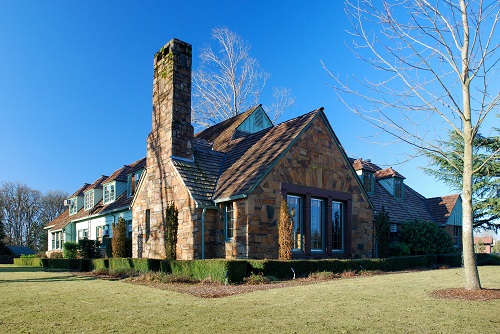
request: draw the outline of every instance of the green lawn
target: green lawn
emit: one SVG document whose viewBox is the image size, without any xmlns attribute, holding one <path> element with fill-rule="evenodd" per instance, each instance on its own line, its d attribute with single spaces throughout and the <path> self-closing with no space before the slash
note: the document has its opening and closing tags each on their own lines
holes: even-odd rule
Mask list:
<svg viewBox="0 0 500 334">
<path fill-rule="evenodd" d="M 463 276 L 461 269 L 453 269 L 385 275 L 338 280 L 310 285 L 260 291 L 217 299 L 202 299 L 191 296 L 118 281 L 108 281 L 85 277 L 70 276 L 66 273 L 45 272 L 38 268 L 0 265 L 0 333 L 246 333 L 346 333 L 369 332 L 392 333 L 497 333 L 500 327 L 500 300 L 482 301 L 455 301 L 434 299 L 428 294 L 433 290 L 462 286 Z M 479 268 L 483 288 L 500 289 L 500 266 Z"/>
</svg>

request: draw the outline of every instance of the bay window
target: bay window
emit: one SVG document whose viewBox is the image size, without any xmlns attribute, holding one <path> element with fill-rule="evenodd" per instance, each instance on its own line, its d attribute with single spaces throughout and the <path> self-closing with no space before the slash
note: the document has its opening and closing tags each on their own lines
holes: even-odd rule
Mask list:
<svg viewBox="0 0 500 334">
<path fill-rule="evenodd" d="M 293 243 L 292 250 L 295 257 L 320 257 L 336 255 L 350 255 L 350 245 L 351 239 L 349 234 L 351 217 L 350 212 L 352 200 L 352 195 L 348 193 L 327 190 L 293 185 L 285 185 L 283 192 L 286 198 L 288 208 L 292 217 L 293 225 L 292 233 Z"/>
</svg>

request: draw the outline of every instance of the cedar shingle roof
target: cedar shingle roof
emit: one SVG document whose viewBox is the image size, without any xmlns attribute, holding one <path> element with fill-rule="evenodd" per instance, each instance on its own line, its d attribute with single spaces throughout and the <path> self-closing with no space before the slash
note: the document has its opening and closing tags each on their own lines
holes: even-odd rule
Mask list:
<svg viewBox="0 0 500 334">
<path fill-rule="evenodd" d="M 247 136 L 233 140 L 231 144 L 227 145 L 228 149 L 222 173 L 214 197 L 217 198 L 225 198 L 248 193 L 251 189 L 266 173 L 274 164 L 277 158 L 283 153 L 305 128 L 322 110 L 322 108 L 309 113 L 295 118 L 277 125 Z"/>
<path fill-rule="evenodd" d="M 75 193 L 68 197 L 71 198 L 78 196 L 83 196 L 84 191 L 88 189 L 87 188 L 91 185 L 87 183 L 85 183 L 82 187 L 78 189 Z"/>
<path fill-rule="evenodd" d="M 95 204 L 91 210 L 86 210 L 82 207 L 78 212 L 72 215 L 69 215 L 69 208 L 52 221 L 47 224 L 45 228 L 54 231 L 59 230 L 67 226 L 70 222 L 84 218 L 110 212 L 129 208 L 133 197 L 128 196 L 127 191 L 124 191 L 114 202 L 104 205 L 102 200 Z M 115 180 L 122 180 L 127 181 L 127 173 L 138 170 L 145 167 L 146 158 L 143 158 L 121 168 L 117 170 L 109 177 L 103 175 L 92 184 L 93 185 L 86 184 L 76 191 L 69 199 L 79 195 L 81 196 L 85 191 L 102 188 L 103 183 Z"/>
<path fill-rule="evenodd" d="M 374 175 L 376 179 L 382 179 L 387 178 L 398 177 L 404 179 L 406 178 L 403 176 L 392 168 L 393 167 L 390 167 L 376 172 L 375 171 L 375 175 Z"/>
<path fill-rule="evenodd" d="M 103 175 L 95 181 L 94 182 L 94 183 L 87 187 L 84 191 L 84 192 L 95 189 L 102 189 L 103 180 L 104 182 L 108 177 L 109 176 Z"/>
<path fill-rule="evenodd" d="M 459 197 L 459 194 L 455 194 L 453 195 L 438 197 L 430 198 L 425 200 L 426 205 L 428 210 L 432 216 L 434 221 L 439 224 L 446 224 L 447 221 Z"/>
<path fill-rule="evenodd" d="M 236 130 L 260 105 L 244 113 L 222 122 L 195 135 L 194 145 L 194 162 L 172 158 L 173 163 L 193 197 L 197 202 L 203 205 L 213 205 L 213 201 L 246 194 L 264 177 L 266 173 L 274 164 L 279 156 L 285 152 L 290 145 L 313 119 L 322 112 L 322 108 L 282 123 L 251 134 L 239 132 Z"/>
<path fill-rule="evenodd" d="M 350 158 L 350 161 L 355 170 L 367 170 L 375 173 L 374 189 L 373 194 L 368 194 L 374 206 L 376 211 L 381 211 L 382 205 L 389 214 L 392 223 L 402 223 L 416 219 L 420 220 L 433 221 L 439 224 L 445 224 L 459 197 L 458 194 L 447 196 L 431 198 L 427 199 L 409 186 L 404 184 L 403 199 L 397 199 L 381 185 L 380 180 L 392 177 L 396 177 L 405 178 L 391 167 L 383 169 L 370 161 Z"/>
<path fill-rule="evenodd" d="M 126 165 L 123 166 L 123 167 L 117 170 L 110 176 L 104 180 L 103 180 L 102 184 L 106 184 L 106 183 L 114 181 L 127 182 L 127 175 L 131 169 L 130 166 Z"/>
<path fill-rule="evenodd" d="M 234 138 L 236 129 L 258 108 L 260 107 L 260 105 L 250 109 L 245 112 L 224 121 L 208 128 L 196 134 L 195 133 L 195 138 L 202 139 L 208 142 L 212 142 L 212 147 L 215 151 L 226 152 L 225 146 Z"/>
</svg>

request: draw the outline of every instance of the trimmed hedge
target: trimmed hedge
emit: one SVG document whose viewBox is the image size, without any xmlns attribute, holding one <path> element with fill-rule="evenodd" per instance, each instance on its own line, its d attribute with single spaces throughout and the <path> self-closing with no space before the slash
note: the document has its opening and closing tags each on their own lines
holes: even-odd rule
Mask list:
<svg viewBox="0 0 500 334">
<path fill-rule="evenodd" d="M 227 282 L 237 283 L 242 282 L 247 275 L 248 269 L 248 262 L 244 260 L 207 259 L 209 260 L 191 260 L 187 261 L 167 260 L 161 262 L 161 271 L 177 275 L 183 275 L 200 280 L 210 279 L 211 281 L 225 283 L 227 278 Z"/>
<path fill-rule="evenodd" d="M 67 270 L 86 271 L 90 271 L 90 266 L 91 260 L 85 259 L 47 259 L 47 266 L 45 266 L 49 269 L 62 269 Z"/>
<path fill-rule="evenodd" d="M 288 261 L 266 260 L 249 260 L 252 274 L 262 274 L 266 276 L 272 276 L 283 279 L 293 278 L 295 272 L 296 277 L 307 276 L 311 273 L 318 272 L 325 272 L 341 273 L 345 271 L 362 271 L 366 270 L 373 271 L 377 270 L 386 271 L 395 271 L 429 266 L 429 260 L 425 255 L 418 256 L 398 257 L 379 259 L 338 259 L 316 260 L 292 260 Z"/>
<path fill-rule="evenodd" d="M 109 264 L 108 268 L 113 271 L 133 270 L 137 272 L 141 272 L 142 273 L 150 271 L 160 271 L 160 264 L 161 260 L 154 259 L 140 258 L 108 258 Z"/>
<path fill-rule="evenodd" d="M 46 267 L 47 265 L 46 260 L 47 262 L 47 259 L 37 258 L 14 258 L 12 262 L 16 265 L 28 266 L 41 267 Z"/>
<path fill-rule="evenodd" d="M 462 265 L 462 256 L 461 252 L 456 254 L 442 254 L 436 255 L 436 264 L 439 265 L 446 265 L 450 267 L 461 267 Z"/>
<path fill-rule="evenodd" d="M 91 270 L 105 270 L 109 268 L 109 260 L 104 258 L 100 258 L 102 259 L 95 259 L 91 260 Z"/>
</svg>

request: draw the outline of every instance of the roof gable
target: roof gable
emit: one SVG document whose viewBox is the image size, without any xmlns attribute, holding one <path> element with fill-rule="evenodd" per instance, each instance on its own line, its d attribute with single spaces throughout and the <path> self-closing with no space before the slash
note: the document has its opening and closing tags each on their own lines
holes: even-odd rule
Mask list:
<svg viewBox="0 0 500 334">
<path fill-rule="evenodd" d="M 425 200 L 426 207 L 433 218 L 433 221 L 439 224 L 446 224 L 460 196 L 461 195 L 457 194 L 452 195 L 439 197 L 429 198 Z"/>
<path fill-rule="evenodd" d="M 222 201 L 228 198 L 245 195 L 263 178 L 272 167 L 280 156 L 284 154 L 301 133 L 322 110 L 321 108 L 277 125 L 249 135 L 234 140 L 226 146 L 227 149 L 226 158 L 216 191 L 213 198 L 217 201 Z"/>
<path fill-rule="evenodd" d="M 259 105 L 246 111 L 245 112 L 224 121 L 195 134 L 195 138 L 202 139 L 208 142 L 212 143 L 212 148 L 217 151 L 225 152 L 225 145 L 229 142 L 235 137 L 235 133 L 238 127 L 255 111 L 259 108 L 261 108 L 261 105 Z"/>
</svg>

